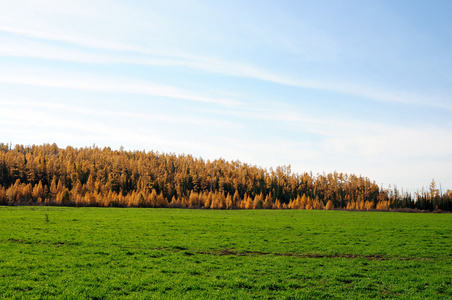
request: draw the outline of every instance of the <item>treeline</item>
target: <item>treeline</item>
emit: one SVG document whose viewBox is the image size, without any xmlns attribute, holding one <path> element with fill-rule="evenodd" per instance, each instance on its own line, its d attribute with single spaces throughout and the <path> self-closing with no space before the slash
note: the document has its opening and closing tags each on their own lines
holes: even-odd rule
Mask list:
<svg viewBox="0 0 452 300">
<path fill-rule="evenodd" d="M 428 190 L 416 193 L 414 197 L 407 193 L 401 193 L 396 189 L 383 189 L 366 177 L 336 173 L 314 175 L 310 173 L 296 174 L 291 172 L 290 166 L 280 167 L 268 170 L 236 161 L 228 162 L 224 160 L 207 161 L 195 158 L 190 155 L 179 155 L 154 152 L 113 150 L 106 148 L 93 147 L 60 149 L 56 144 L 49 144 L 28 146 L 16 145 L 13 150 L 6 144 L 0 143 L 0 205 L 53 205 L 86 206 L 149 207 L 173 207 L 231 209 L 314 209 L 385 210 L 391 209 L 452 210 L 452 191 L 442 192 L 437 189 L 434 180 Z"/>
</svg>

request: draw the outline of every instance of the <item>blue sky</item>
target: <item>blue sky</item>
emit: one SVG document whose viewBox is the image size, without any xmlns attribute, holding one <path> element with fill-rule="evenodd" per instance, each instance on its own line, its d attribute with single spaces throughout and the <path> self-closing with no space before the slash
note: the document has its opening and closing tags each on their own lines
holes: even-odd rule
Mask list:
<svg viewBox="0 0 452 300">
<path fill-rule="evenodd" d="M 390 184 L 410 190 L 427 186 L 433 178 L 446 189 L 452 186 L 452 1 L 124 1 L 100 0 L 60 1 L 51 0 L 29 1 L 15 0 L 0 2 L 0 140 L 5 143 L 30 145 L 55 142 L 61 147 L 107 146 L 111 147 L 192 155 L 206 159 L 237 160 L 266 168 L 290 164 L 294 172 L 339 172 L 361 174 L 386 187 Z"/>
</svg>

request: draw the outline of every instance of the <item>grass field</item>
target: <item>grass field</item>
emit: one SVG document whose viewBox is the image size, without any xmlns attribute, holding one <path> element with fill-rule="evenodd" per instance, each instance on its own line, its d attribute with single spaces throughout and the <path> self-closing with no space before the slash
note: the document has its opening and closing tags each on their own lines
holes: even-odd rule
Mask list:
<svg viewBox="0 0 452 300">
<path fill-rule="evenodd" d="M 452 214 L 418 214 L 371 212 L 269 210 L 218 210 L 34 207 L 0 207 L 0 298 L 34 299 L 51 298 L 77 299 L 81 298 L 102 299 L 120 298 L 141 299 L 190 299 L 197 298 L 250 299 L 359 298 L 452 299 Z"/>
</svg>

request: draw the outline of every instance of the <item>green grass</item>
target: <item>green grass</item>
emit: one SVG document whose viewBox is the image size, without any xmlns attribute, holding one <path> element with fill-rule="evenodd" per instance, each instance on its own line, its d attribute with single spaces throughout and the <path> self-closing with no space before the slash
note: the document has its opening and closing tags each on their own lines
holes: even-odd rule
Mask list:
<svg viewBox="0 0 452 300">
<path fill-rule="evenodd" d="M 234 211 L 158 209 L 36 207 L 0 207 L 0 298 L 50 299 L 54 298 L 77 299 L 83 298 L 98 299 L 122 298 L 127 299 L 210 299 L 214 298 L 233 299 L 310 299 L 314 298 L 343 299 L 357 298 L 452 299 L 452 214 L 418 214 L 371 212 L 264 210 L 240 210 Z"/>
</svg>

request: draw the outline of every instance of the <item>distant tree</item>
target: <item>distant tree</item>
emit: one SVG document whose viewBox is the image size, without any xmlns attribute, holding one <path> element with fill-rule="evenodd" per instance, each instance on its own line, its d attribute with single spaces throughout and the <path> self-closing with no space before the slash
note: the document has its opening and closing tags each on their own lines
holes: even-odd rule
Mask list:
<svg viewBox="0 0 452 300">
<path fill-rule="evenodd" d="M 333 204 L 331 200 L 329 200 L 326 205 L 325 208 L 327 210 L 332 210 L 334 208 Z"/>
<path fill-rule="evenodd" d="M 222 159 L 211 161 L 197 159 L 190 155 L 180 155 L 141 151 L 119 151 L 106 147 L 101 149 L 96 146 L 81 148 L 68 147 L 61 149 L 55 144 L 49 144 L 28 146 L 18 145 L 10 149 L 9 145 L 0 144 L 0 204 L 26 204 L 32 201 L 42 205 L 113 206 L 137 206 L 164 207 L 169 206 L 205 208 L 259 208 L 324 209 L 330 200 L 334 207 L 352 210 L 391 209 L 404 207 L 425 210 L 452 210 L 452 192 L 447 191 L 443 193 L 433 179 L 427 190 L 417 191 L 415 195 L 398 191 L 397 187 L 385 189 L 379 187 L 367 178 L 350 174 L 334 173 L 314 175 L 310 173 L 297 174 L 292 172 L 289 165 L 268 170 L 236 161 L 228 162 Z M 69 201 L 64 200 L 68 191 Z"/>
</svg>

